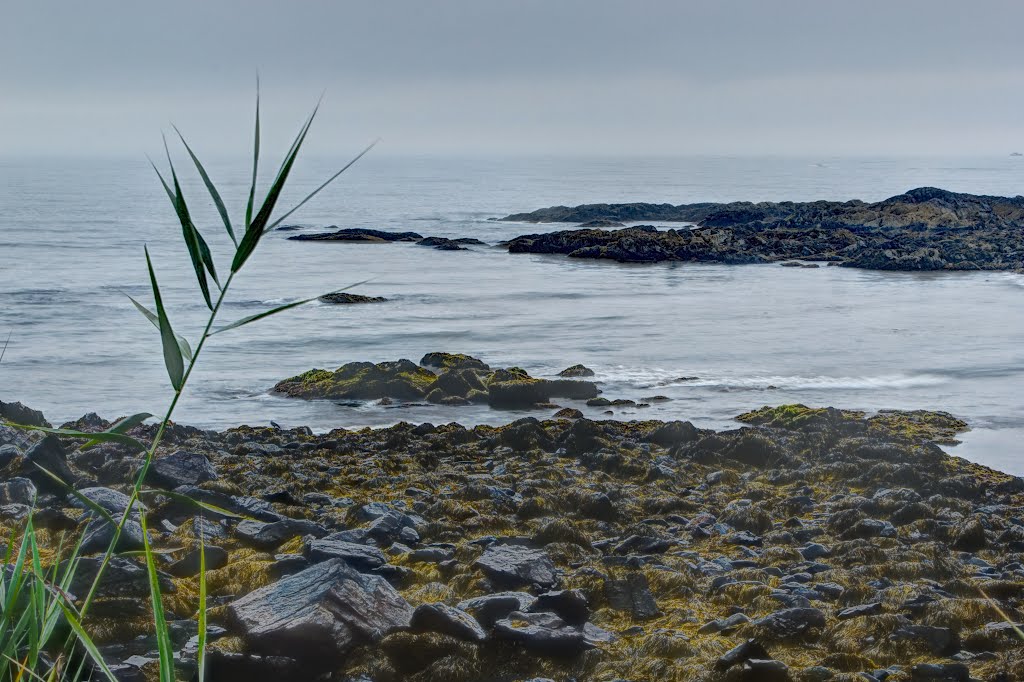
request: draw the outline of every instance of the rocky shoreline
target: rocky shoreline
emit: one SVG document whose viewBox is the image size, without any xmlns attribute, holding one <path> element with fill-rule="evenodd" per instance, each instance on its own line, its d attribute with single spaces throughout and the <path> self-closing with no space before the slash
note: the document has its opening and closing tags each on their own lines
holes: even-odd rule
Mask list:
<svg viewBox="0 0 1024 682">
<path fill-rule="evenodd" d="M 306 429 L 240 427 L 219 432 L 172 426 L 147 480 L 150 538 L 163 557 L 162 580 L 183 676 L 194 666 L 199 535 L 205 537 L 212 614 L 209 680 L 253 679 L 374 681 L 663 680 L 1011 680 L 1024 678 L 1024 643 L 995 607 L 1018 621 L 1024 592 L 1024 481 L 948 455 L 937 446 L 967 426 L 946 413 L 863 413 L 789 406 L 742 414 L 743 427 L 715 433 L 684 422 L 522 419 L 502 427 L 421 424 L 315 434 Z M 52 545 L 62 533 L 89 529 L 81 580 L 88 579 L 107 528 L 34 466 L 42 463 L 110 512 L 123 510 L 126 487 L 141 460 L 115 443 L 77 451 L 72 442 L 0 425 L 0 525 L 5 537 L 20 528 L 38 491 L 34 520 Z M 155 667 L 144 570 L 136 556 L 115 557 L 91 624 L 120 680 L 150 679 Z M 5 419 L 44 424 L 42 415 L 15 404 L 0 404 Z M 122 550 L 138 549 L 142 530 L 129 524 Z M 110 424 L 89 414 L 71 426 L 96 431 Z M 218 507 L 222 514 L 184 502 L 188 498 Z M 147 439 L 155 427 L 139 426 L 131 434 Z"/>
<path fill-rule="evenodd" d="M 580 229 L 520 236 L 506 243 L 509 252 L 559 254 L 577 258 L 609 259 L 621 262 L 679 261 L 736 264 L 778 262 L 796 260 L 824 261 L 841 266 L 883 270 L 1020 270 L 1024 265 L 1024 197 L 1001 197 L 964 194 L 925 187 L 875 203 L 856 202 L 780 202 L 672 205 L 668 204 L 600 204 L 551 208 L 507 216 L 501 220 L 528 222 L 574 222 L 586 225 L 613 225 L 625 221 L 694 222 L 695 229 L 659 230 L 651 225 L 614 230 L 586 227 Z"/>
</svg>

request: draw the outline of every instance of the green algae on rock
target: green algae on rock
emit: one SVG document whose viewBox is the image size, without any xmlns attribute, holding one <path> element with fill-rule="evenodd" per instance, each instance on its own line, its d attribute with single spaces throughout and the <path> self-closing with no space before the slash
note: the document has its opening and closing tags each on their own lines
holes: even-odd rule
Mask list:
<svg viewBox="0 0 1024 682">
<path fill-rule="evenodd" d="M 314 434 L 307 429 L 241 427 L 218 433 L 173 426 L 159 457 L 185 450 L 216 471 L 188 490 L 190 496 L 274 526 L 273 549 L 252 545 L 253 522 L 187 506 L 158 494 L 148 498 L 151 542 L 174 563 L 194 552 L 198 534 L 227 555 L 206 574 L 216 634 L 210 657 L 217 674 L 300 681 L 320 676 L 377 682 L 554 679 L 672 682 L 777 679 L 859 679 L 861 672 L 888 669 L 892 680 L 1024 678 L 1024 647 L 1011 628 L 1024 617 L 1024 481 L 942 453 L 932 440 L 943 432 L 909 430 L 903 413 L 885 413 L 882 420 L 849 411 L 785 406 L 757 410 L 756 425 L 715 433 L 684 422 L 521 419 L 505 426 L 411 425 Z M 105 649 L 126 658 L 145 651 L 145 574 L 136 557 L 115 558 L 123 586 L 102 592 L 96 635 Z M 114 463 L 129 455 L 116 446 L 67 454 L 67 463 L 78 480 L 123 491 L 129 476 Z M 191 570 L 162 575 L 171 619 L 191 614 L 199 584 Z M 38 519 L 47 542 L 58 543 L 61 524 L 89 522 L 69 501 L 47 495 Z M 244 617 L 269 612 L 274 596 L 297 589 L 308 610 L 288 601 L 274 619 Z M 909 413 L 909 424 L 955 425 L 942 413 Z M 0 507 L 0 530 L 19 527 L 6 507 Z M 384 604 L 395 617 L 376 621 L 373 604 Z M 431 613 L 407 630 L 408 614 Z M 311 579 L 329 573 L 330 584 Z M 299 635 L 312 622 L 311 638 Z"/>
<path fill-rule="evenodd" d="M 790 404 L 774 407 L 768 406 L 736 416 L 739 421 L 758 426 L 794 430 L 844 424 L 850 428 L 913 441 L 926 441 L 942 444 L 952 445 L 961 442 L 955 438 L 956 434 L 969 430 L 968 423 L 946 412 L 921 410 L 882 410 L 865 420 L 865 413 L 861 411 L 837 410 L 833 408 L 811 408 L 801 404 Z"/>
<path fill-rule="evenodd" d="M 584 400 L 598 396 L 599 390 L 594 382 L 560 379 L 537 379 L 518 367 L 493 370 L 480 360 L 464 354 L 434 352 L 426 354 L 418 365 L 406 360 L 374 364 L 363 362 L 350 363 L 333 372 L 317 368 L 278 383 L 274 388 L 275 392 L 302 399 L 347 399 L 366 400 L 393 399 L 406 401 L 425 400 L 436 404 L 461 405 L 472 403 L 487 403 L 492 407 L 502 409 L 522 409 L 549 404 L 552 398 Z"/>
</svg>

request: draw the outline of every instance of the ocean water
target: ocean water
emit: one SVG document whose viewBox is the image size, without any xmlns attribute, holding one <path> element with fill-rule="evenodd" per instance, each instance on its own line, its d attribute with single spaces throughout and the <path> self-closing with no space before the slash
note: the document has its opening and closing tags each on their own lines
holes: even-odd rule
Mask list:
<svg viewBox="0 0 1024 682">
<path fill-rule="evenodd" d="M 673 202 L 746 200 L 881 199 L 921 185 L 988 194 L 1017 195 L 1024 187 L 1024 159 L 863 158 L 849 159 L 733 158 L 646 159 L 556 158 L 472 159 L 408 158 L 371 154 L 289 221 L 313 229 L 334 225 L 480 238 L 492 245 L 449 253 L 408 244 L 335 244 L 286 241 L 286 232 L 270 234 L 241 275 L 223 312 L 224 321 L 368 279 L 355 292 L 391 298 L 390 303 L 353 306 L 309 305 L 212 339 L 177 414 L 177 420 L 208 428 L 248 424 L 310 425 L 316 430 L 407 422 L 503 423 L 527 414 L 475 407 L 345 405 L 284 399 L 267 392 L 276 381 L 314 367 L 333 368 L 354 360 L 419 359 L 426 351 L 464 351 L 497 366 L 519 365 L 537 376 L 549 376 L 578 361 L 593 368 L 608 398 L 670 397 L 672 401 L 614 412 L 615 419 L 688 419 L 703 427 L 734 428 L 734 415 L 763 405 L 795 402 L 872 410 L 891 408 L 943 409 L 968 419 L 973 429 L 951 453 L 1018 474 L 1024 473 L 1024 277 L 1002 273 L 886 273 L 837 268 L 801 269 L 773 266 L 631 265 L 507 253 L 493 244 L 519 234 L 567 227 L 492 222 L 490 218 L 555 204 L 634 201 Z M 138 314 L 124 294 L 151 301 L 142 249 L 148 243 L 175 330 L 194 340 L 206 315 L 169 205 L 145 159 L 0 159 L 0 344 L 10 331 L 11 343 L 0 366 L 0 399 L 25 401 L 59 424 L 93 410 L 108 418 L 141 411 L 163 413 L 170 393 L 155 329 Z M 228 269 L 227 238 L 190 172 L 184 189 L 224 271 Z M 207 164 L 236 215 L 244 208 L 246 161 L 225 159 Z M 313 158 L 298 165 L 287 205 L 344 160 Z M 563 401 L 599 418 L 602 411 Z"/>
</svg>

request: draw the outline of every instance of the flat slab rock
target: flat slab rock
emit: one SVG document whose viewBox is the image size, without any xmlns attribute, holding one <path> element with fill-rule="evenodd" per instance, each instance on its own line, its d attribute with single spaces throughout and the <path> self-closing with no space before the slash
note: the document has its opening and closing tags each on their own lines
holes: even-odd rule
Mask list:
<svg viewBox="0 0 1024 682">
<path fill-rule="evenodd" d="M 516 611 L 510 614 L 507 618 L 497 621 L 494 626 L 494 637 L 522 643 L 525 646 L 540 653 L 551 655 L 573 655 L 587 649 L 595 648 L 601 644 L 614 641 L 614 635 L 589 623 L 579 626 L 570 625 L 554 613 L 524 613 Z"/>
<path fill-rule="evenodd" d="M 327 665 L 340 661 L 357 643 L 375 641 L 389 633 L 410 627 L 413 610 L 406 600 L 383 578 L 359 573 L 339 559 L 331 559 L 255 591 L 229 605 L 228 612 L 233 628 L 244 640 L 250 652 L 258 655 L 285 656 L 301 660 L 322 662 Z"/>
<path fill-rule="evenodd" d="M 548 588 L 553 587 L 558 583 L 554 564 L 544 551 L 509 545 L 491 545 L 473 564 L 479 568 L 493 581 L 503 587 L 524 587 L 532 585 Z"/>
</svg>

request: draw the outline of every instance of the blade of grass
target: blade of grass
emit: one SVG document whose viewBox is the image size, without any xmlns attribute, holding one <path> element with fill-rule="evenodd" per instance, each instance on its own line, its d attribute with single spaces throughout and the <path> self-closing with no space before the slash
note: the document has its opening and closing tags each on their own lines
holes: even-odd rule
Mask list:
<svg viewBox="0 0 1024 682">
<path fill-rule="evenodd" d="M 101 433 L 112 434 L 124 434 L 132 428 L 141 424 L 146 420 L 155 416 L 150 413 L 139 413 L 120 420 L 110 427 Z M 82 450 L 87 449 L 102 442 L 94 438 L 80 447 Z"/>
<path fill-rule="evenodd" d="M 296 211 L 330 184 L 338 177 L 347 170 L 378 144 L 380 140 L 378 139 L 373 142 L 351 160 L 290 210 L 268 226 L 267 231 L 270 231 Z"/>
<path fill-rule="evenodd" d="M 5 425 L 21 430 L 30 431 L 38 431 L 68 438 L 86 439 L 102 442 L 113 442 L 128 446 L 137 450 L 146 450 L 147 446 L 136 439 L 120 433 L 106 432 L 85 432 L 74 430 L 20 424 L 9 422 Z"/>
<path fill-rule="evenodd" d="M 318 103 L 298 134 L 283 162 L 277 176 L 261 206 L 259 211 L 248 226 L 247 230 L 235 255 L 232 265 L 232 272 L 237 272 L 244 264 L 255 249 L 261 237 L 279 198 L 295 160 L 316 115 L 319 107 Z"/>
<path fill-rule="evenodd" d="M 125 294 L 142 314 L 159 330 L 159 320 L 156 314 L 151 311 L 128 294 Z M 179 335 L 175 335 L 182 354 L 186 360 L 191 361 L 193 356 L 192 350 L 186 339 Z"/>
<path fill-rule="evenodd" d="M 206 275 L 207 264 L 206 266 L 198 232 L 191 219 L 167 145 L 166 138 L 163 139 L 168 162 L 171 172 L 174 190 L 174 197 L 173 204 L 182 229 L 182 235 L 196 274 L 197 279 L 206 304 L 212 310 L 213 305 L 210 294 L 209 285 Z M 207 247 L 207 257 L 210 255 Z"/>
<path fill-rule="evenodd" d="M 0 362 L 1 364 L 9 344 L 11 338 L 13 334 L 13 330 L 11 330 L 8 335 L 2 349 L 0 349 Z"/>
<path fill-rule="evenodd" d="M 246 317 L 212 331 L 211 335 L 217 334 L 249 324 L 256 321 L 314 301 L 322 297 L 321 296 L 304 299 L 283 305 L 272 309 Z M 339 290 L 333 291 L 324 295 L 328 295 L 341 292 L 367 282 L 371 280 L 364 280 L 364 281 Z"/>
<path fill-rule="evenodd" d="M 159 656 L 160 682 L 175 682 L 173 649 L 163 607 L 160 586 L 155 561 L 155 555 L 150 546 L 145 511 L 140 514 L 144 550 L 146 554 L 146 563 L 152 604 L 154 624 L 157 640 Z"/>
<path fill-rule="evenodd" d="M 63 481 L 60 477 L 37 463 L 36 467 L 53 480 L 63 487 L 73 496 L 81 502 L 88 508 L 113 525 L 117 524 L 111 514 L 96 502 L 90 499 L 74 488 L 67 482 Z"/>
<path fill-rule="evenodd" d="M 216 187 L 210 178 L 207 172 L 191 148 L 188 144 L 180 131 L 176 126 L 172 126 L 178 135 L 180 140 L 193 161 L 212 199 L 223 222 L 226 230 L 229 236 L 237 248 L 238 244 L 226 207 Z"/>
<path fill-rule="evenodd" d="M 95 665 L 105 676 L 109 682 L 119 682 L 104 660 L 102 655 L 89 635 L 87 634 L 79 620 L 68 606 L 61 602 L 61 608 L 69 625 L 76 636 L 79 642 L 89 655 Z"/>
<path fill-rule="evenodd" d="M 172 491 L 151 489 L 141 489 L 139 495 L 162 495 L 178 501 L 228 517 L 233 518 L 249 520 L 257 520 L 252 517 L 236 513 L 212 504 L 206 503 L 184 494 Z"/>
<path fill-rule="evenodd" d="M 183 385 L 184 365 L 174 332 L 167 317 L 150 256 L 146 246 L 145 254 L 154 296 L 162 342 L 165 363 L 172 386 L 177 391 L 181 390 Z"/>
<path fill-rule="evenodd" d="M 206 572 L 205 542 L 203 532 L 197 532 L 200 544 L 199 600 L 197 661 L 198 675 L 198 682 L 205 682 L 205 671 L 207 636 L 207 595 Z"/>
<path fill-rule="evenodd" d="M 245 217 L 245 228 L 247 233 L 251 222 L 254 205 L 260 149 L 260 92 L 259 79 L 257 75 L 257 90 L 256 103 L 253 163 L 252 178 Z"/>
</svg>

